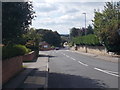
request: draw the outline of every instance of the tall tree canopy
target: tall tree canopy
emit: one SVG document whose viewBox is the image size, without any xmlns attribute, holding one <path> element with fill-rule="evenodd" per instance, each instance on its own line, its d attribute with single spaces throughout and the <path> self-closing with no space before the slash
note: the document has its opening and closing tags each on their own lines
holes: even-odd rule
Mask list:
<svg viewBox="0 0 120 90">
<path fill-rule="evenodd" d="M 78 32 L 79 29 L 74 27 L 71 29 L 70 30 L 70 35 L 71 37 L 75 37 L 79 35 Z"/>
<path fill-rule="evenodd" d="M 91 25 L 90 24 L 87 28 L 87 34 L 93 34 L 94 33 L 93 29 Z"/>
<path fill-rule="evenodd" d="M 85 34 L 85 28 L 76 28 L 74 27 L 70 29 L 70 35 L 71 37 L 84 36 Z M 91 25 L 89 25 L 86 29 L 86 34 L 88 35 L 89 34 L 93 34 L 93 29 Z"/>
<path fill-rule="evenodd" d="M 26 32 L 28 28 L 31 23 L 33 18 L 35 17 L 33 7 L 31 2 L 3 2 L 2 5 L 2 32 L 3 44 L 7 44 L 9 42 L 15 43 L 19 41 L 18 39 L 20 39 L 21 35 Z"/>
<path fill-rule="evenodd" d="M 52 32 L 54 31 L 51 30 L 43 29 L 37 29 L 37 32 L 42 35 L 42 41 L 45 41 L 51 45 L 56 46 L 60 46 L 61 44 L 61 38 L 57 31 Z"/>
<path fill-rule="evenodd" d="M 120 52 L 120 36 L 118 32 L 118 31 L 120 28 L 120 10 L 119 12 L 120 8 L 120 2 L 116 3 L 111 2 L 107 2 L 105 8 L 104 6 L 104 10 L 101 12 L 96 11 L 95 14 L 94 21 L 93 19 L 94 25 L 95 33 L 99 38 L 102 44 L 103 43 L 105 45 L 108 50 L 109 51 L 116 52 Z"/>
</svg>

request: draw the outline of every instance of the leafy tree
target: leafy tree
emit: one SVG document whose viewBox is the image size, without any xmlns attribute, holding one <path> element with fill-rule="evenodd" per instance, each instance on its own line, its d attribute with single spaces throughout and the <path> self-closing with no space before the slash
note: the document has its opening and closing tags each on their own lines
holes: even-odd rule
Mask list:
<svg viewBox="0 0 120 90">
<path fill-rule="evenodd" d="M 70 35 L 71 37 L 75 37 L 79 35 L 78 32 L 79 29 L 78 29 L 74 27 L 71 29 L 70 30 Z"/>
<path fill-rule="evenodd" d="M 85 28 L 78 28 L 72 27 L 74 28 L 70 29 L 70 35 L 71 37 L 84 36 L 85 34 Z M 87 28 L 87 34 L 93 34 L 93 29 L 91 25 L 90 24 Z"/>
<path fill-rule="evenodd" d="M 94 29 L 95 33 L 99 38 L 99 39 L 103 45 L 105 45 L 108 51 L 115 52 L 120 52 L 120 35 L 118 33 L 118 29 L 120 29 L 120 18 L 119 20 L 120 16 L 119 7 L 120 7 L 119 3 L 107 2 L 105 8 L 104 6 L 104 10 L 101 12 L 96 11 L 95 14 L 94 21 L 93 19 L 94 25 Z"/>
<path fill-rule="evenodd" d="M 42 40 L 42 35 L 37 33 L 37 31 L 33 28 L 31 28 L 27 31 L 28 32 L 22 35 L 21 44 L 25 45 L 32 50 L 38 50 L 39 46 L 39 42 L 43 41 Z"/>
<path fill-rule="evenodd" d="M 42 41 L 46 41 L 48 43 L 52 46 L 60 46 L 61 44 L 61 38 L 59 34 L 58 35 L 57 31 L 52 32 L 54 31 L 51 30 L 43 29 L 38 29 L 37 32 L 42 35 Z"/>
<path fill-rule="evenodd" d="M 94 34 L 93 29 L 91 25 L 90 24 L 87 28 L 87 34 L 93 34 L 93 32 Z"/>
<path fill-rule="evenodd" d="M 3 30 L 2 32 L 3 44 L 7 44 L 11 42 L 12 43 L 19 43 L 20 40 L 23 33 L 26 33 L 30 24 L 31 24 L 32 20 L 35 16 L 34 14 L 35 12 L 33 11 L 33 7 L 31 2 L 3 2 L 2 5 L 2 30 Z"/>
</svg>

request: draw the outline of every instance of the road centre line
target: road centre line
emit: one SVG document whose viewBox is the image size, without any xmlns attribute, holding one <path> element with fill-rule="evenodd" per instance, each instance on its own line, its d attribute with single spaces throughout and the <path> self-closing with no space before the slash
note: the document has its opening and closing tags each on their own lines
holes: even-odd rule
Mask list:
<svg viewBox="0 0 120 90">
<path fill-rule="evenodd" d="M 62 53 L 60 54 L 67 55 L 63 53 Z"/>
<path fill-rule="evenodd" d="M 76 61 L 76 59 L 72 58 L 73 57 L 69 57 L 73 60 Z"/>
<path fill-rule="evenodd" d="M 85 66 L 89 66 L 88 65 L 83 63 L 79 61 L 77 62 Z"/>
<path fill-rule="evenodd" d="M 77 60 L 63 53 L 62 54 L 64 55 L 69 58 L 70 58 L 75 61 Z M 77 62 L 85 66 L 89 66 L 88 65 L 83 63 L 79 61 Z"/>
<path fill-rule="evenodd" d="M 75 59 L 63 53 L 60 54 L 62 54 L 69 58 L 70 58 L 75 61 Z"/>
<path fill-rule="evenodd" d="M 115 74 L 108 72 L 110 71 L 100 69 L 98 68 L 94 68 L 94 69 L 102 72 L 113 76 L 119 77 L 120 76 Z"/>
<path fill-rule="evenodd" d="M 66 55 L 66 57 L 71 57 L 67 55 Z"/>
<path fill-rule="evenodd" d="M 108 74 L 113 76 L 120 77 L 118 74 L 117 76 L 118 72 L 109 71 L 107 70 L 103 70 L 99 68 L 94 68 L 95 70 Z M 60 54 L 62 54 L 69 58 L 70 58 L 75 61 L 76 59 L 73 58 L 63 53 Z M 82 62 L 79 61 L 77 62 L 85 66 L 89 66 L 88 65 Z"/>
<path fill-rule="evenodd" d="M 67 55 L 63 53 L 60 54 L 62 54 L 69 58 L 70 56 Z"/>
<path fill-rule="evenodd" d="M 108 74 L 113 76 L 120 77 L 118 74 L 117 76 L 118 72 L 109 71 L 107 70 L 103 70 L 99 68 L 94 68 L 95 70 Z M 76 61 L 77 60 L 73 58 L 63 53 L 61 53 L 67 57 L 72 59 L 72 60 Z M 82 62 L 79 61 L 77 62 L 85 66 L 89 66 L 88 65 Z"/>
</svg>

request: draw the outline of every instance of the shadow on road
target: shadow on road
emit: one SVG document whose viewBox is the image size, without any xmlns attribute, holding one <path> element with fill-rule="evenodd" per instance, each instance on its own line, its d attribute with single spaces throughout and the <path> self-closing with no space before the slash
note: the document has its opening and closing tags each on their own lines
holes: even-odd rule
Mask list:
<svg viewBox="0 0 120 90">
<path fill-rule="evenodd" d="M 108 88 L 108 86 L 104 83 L 98 80 L 94 80 L 86 77 L 79 76 L 66 74 L 54 73 L 49 73 L 48 86 L 48 88 L 97 88 L 97 90 L 100 88 L 102 89 L 99 90 L 105 90 L 103 88 Z"/>
</svg>

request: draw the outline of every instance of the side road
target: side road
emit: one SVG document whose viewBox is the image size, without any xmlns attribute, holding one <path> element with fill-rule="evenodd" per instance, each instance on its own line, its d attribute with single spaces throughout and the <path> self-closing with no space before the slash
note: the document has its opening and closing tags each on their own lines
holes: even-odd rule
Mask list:
<svg viewBox="0 0 120 90">
<path fill-rule="evenodd" d="M 120 58 L 118 57 L 109 56 L 101 55 L 94 54 L 82 52 L 73 50 L 70 50 L 70 51 L 78 53 L 85 55 L 90 56 L 104 60 L 110 61 L 113 62 L 118 62 L 116 63 L 120 62 Z"/>
<path fill-rule="evenodd" d="M 47 88 L 48 82 L 48 55 L 44 54 L 46 53 L 40 52 L 39 53 L 39 58 L 38 56 L 37 60 L 35 60 L 32 62 L 24 62 L 23 65 L 25 68 L 25 69 L 13 78 L 7 83 L 3 86 L 3 90 L 6 88 Z"/>
</svg>

